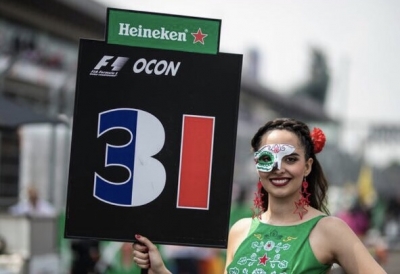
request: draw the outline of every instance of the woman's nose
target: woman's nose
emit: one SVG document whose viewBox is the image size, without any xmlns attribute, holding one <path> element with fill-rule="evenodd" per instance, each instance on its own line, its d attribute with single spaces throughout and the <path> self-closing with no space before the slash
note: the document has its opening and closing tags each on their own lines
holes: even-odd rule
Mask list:
<svg viewBox="0 0 400 274">
<path fill-rule="evenodd" d="M 275 162 L 273 166 L 273 167 L 272 171 L 275 172 L 280 173 L 284 172 L 284 168 L 283 168 L 281 163 L 280 168 L 277 162 Z"/>
</svg>

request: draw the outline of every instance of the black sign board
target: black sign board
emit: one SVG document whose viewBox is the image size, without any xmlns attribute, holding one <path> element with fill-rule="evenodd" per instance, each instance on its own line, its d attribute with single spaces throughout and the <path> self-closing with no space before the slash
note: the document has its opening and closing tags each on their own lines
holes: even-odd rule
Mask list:
<svg viewBox="0 0 400 274">
<path fill-rule="evenodd" d="M 93 238 L 101 240 L 134 241 L 134 234 L 142 234 L 159 244 L 174 244 L 225 248 L 227 241 L 235 151 L 242 59 L 242 55 L 219 53 L 215 55 L 113 45 L 101 41 L 81 40 L 80 44 L 68 187 L 65 238 Z"/>
</svg>

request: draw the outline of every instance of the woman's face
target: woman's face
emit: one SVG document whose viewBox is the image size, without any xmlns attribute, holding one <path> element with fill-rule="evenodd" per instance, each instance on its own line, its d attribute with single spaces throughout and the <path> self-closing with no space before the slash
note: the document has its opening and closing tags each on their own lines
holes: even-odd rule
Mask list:
<svg viewBox="0 0 400 274">
<path fill-rule="evenodd" d="M 306 160 L 304 148 L 295 134 L 286 130 L 273 130 L 266 133 L 262 138 L 260 148 L 267 145 L 279 144 L 279 147 L 290 148 L 290 154 L 286 153 L 279 153 L 275 159 L 278 159 L 278 163 L 275 164 L 273 169 L 269 172 L 259 171 L 259 176 L 264 189 L 271 195 L 278 197 L 285 197 L 291 195 L 298 195 L 298 191 L 302 184 L 303 178 L 310 173 L 313 160 L 310 158 Z"/>
</svg>

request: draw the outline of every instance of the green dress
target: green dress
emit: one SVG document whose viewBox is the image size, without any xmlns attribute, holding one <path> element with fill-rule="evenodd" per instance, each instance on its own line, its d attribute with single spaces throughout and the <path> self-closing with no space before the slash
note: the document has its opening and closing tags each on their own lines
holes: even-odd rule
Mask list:
<svg viewBox="0 0 400 274">
<path fill-rule="evenodd" d="M 237 250 L 231 263 L 227 268 L 227 273 L 231 274 L 314 274 L 326 273 L 332 266 L 320 263 L 316 258 L 311 248 L 309 241 L 309 235 L 319 220 L 325 216 L 321 215 L 300 224 L 291 226 L 276 226 L 263 223 L 257 218 L 253 218 L 249 234 L 241 244 Z"/>
</svg>

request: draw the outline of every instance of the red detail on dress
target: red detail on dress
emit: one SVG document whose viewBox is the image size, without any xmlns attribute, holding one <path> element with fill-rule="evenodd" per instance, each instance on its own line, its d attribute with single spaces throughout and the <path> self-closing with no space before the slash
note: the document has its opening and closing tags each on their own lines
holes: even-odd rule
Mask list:
<svg viewBox="0 0 400 274">
<path fill-rule="evenodd" d="M 267 254 L 264 254 L 263 257 L 259 257 L 259 264 L 261 264 L 265 266 L 267 262 L 269 259 L 267 256 Z"/>
</svg>

